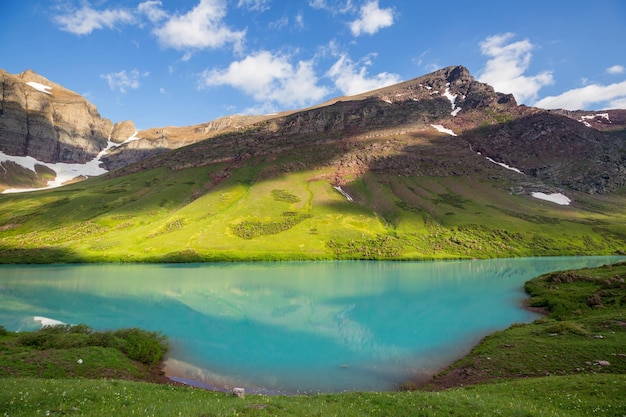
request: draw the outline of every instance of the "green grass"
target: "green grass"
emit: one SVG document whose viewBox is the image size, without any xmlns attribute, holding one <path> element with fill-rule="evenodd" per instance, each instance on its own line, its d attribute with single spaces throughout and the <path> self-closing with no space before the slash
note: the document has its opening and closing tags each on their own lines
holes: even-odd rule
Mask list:
<svg viewBox="0 0 626 417">
<path fill-rule="evenodd" d="M 159 372 L 158 368 L 168 348 L 167 338 L 157 333 L 134 328 L 107 332 L 94 332 L 87 325 L 65 326 L 48 326 L 33 332 L 15 333 L 6 331 L 0 327 L 0 377 L 12 376 L 50 378 L 66 378 L 70 377 L 89 378 L 99 378 L 103 377 L 142 380 L 150 380 L 152 374 Z"/>
<path fill-rule="evenodd" d="M 11 416 L 54 416 L 65 415 L 88 416 L 236 416 L 402 416 L 513 416 L 570 417 L 596 415 L 622 417 L 626 412 L 626 376 L 593 375 L 583 378 L 579 376 L 521 380 L 502 384 L 492 384 L 432 393 L 420 392 L 398 392 L 330 394 L 303 396 L 270 396 L 248 395 L 243 399 L 227 394 L 180 387 L 106 380 L 51 380 L 27 378 L 0 379 L 0 414 Z"/>
<path fill-rule="evenodd" d="M 292 162 L 277 160 L 271 163 L 254 161 L 233 170 L 220 165 L 173 170 L 158 168 L 115 178 L 100 177 L 58 189 L 18 195 L 0 195 L 0 263 L 216 261 L 235 260 L 400 259 L 437 259 L 616 254 L 626 247 L 625 193 L 599 197 L 581 195 L 575 206 L 565 207 L 502 191 L 499 185 L 467 177 L 400 177 L 368 173 L 343 187 L 356 201 L 351 203 L 332 187 L 328 179 L 334 173 L 329 167 L 305 168 L 283 173 L 280 169 Z"/>
</svg>

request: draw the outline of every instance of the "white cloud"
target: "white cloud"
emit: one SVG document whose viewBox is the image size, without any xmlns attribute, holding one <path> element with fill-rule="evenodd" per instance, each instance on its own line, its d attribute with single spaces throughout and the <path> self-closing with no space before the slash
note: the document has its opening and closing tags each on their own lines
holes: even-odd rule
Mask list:
<svg viewBox="0 0 626 417">
<path fill-rule="evenodd" d="M 521 41 L 509 42 L 514 35 L 510 32 L 489 37 L 480 43 L 481 53 L 489 57 L 483 72 L 477 79 L 493 86 L 498 91 L 504 93 L 512 93 L 518 102 L 523 103 L 536 98 L 539 90 L 543 87 L 553 83 L 552 72 L 546 71 L 530 76 L 524 75 L 530 64 L 532 50 L 535 46 L 526 39 Z"/>
<path fill-rule="evenodd" d="M 239 0 L 237 6 L 237 7 L 241 8 L 245 8 L 249 10 L 262 12 L 268 10 L 269 6 L 270 0 Z"/>
<path fill-rule="evenodd" d="M 394 14 L 392 8 L 380 9 L 379 7 L 378 0 L 372 0 L 362 6 L 360 10 L 360 18 L 350 23 L 350 28 L 354 36 L 359 36 L 364 33 L 369 34 L 374 34 L 381 29 L 392 25 L 394 20 Z"/>
<path fill-rule="evenodd" d="M 350 12 L 354 10 L 354 6 L 351 0 L 309 0 L 309 6 L 315 9 L 328 11 L 334 14 L 341 13 L 341 14 Z"/>
<path fill-rule="evenodd" d="M 431 52 L 431 49 L 429 48 L 423 52 L 416 58 L 415 58 L 412 60 L 416 65 L 421 66 L 425 57 Z"/>
<path fill-rule="evenodd" d="M 66 8 L 63 14 L 56 15 L 53 19 L 59 25 L 61 30 L 69 32 L 78 35 L 86 35 L 91 33 L 92 31 L 106 27 L 112 30 L 118 24 L 130 24 L 135 22 L 135 18 L 129 10 L 121 8 L 117 9 L 94 10 L 87 1 L 80 9 Z"/>
<path fill-rule="evenodd" d="M 300 29 L 304 28 L 304 19 L 302 14 L 298 14 L 295 18 L 294 20 L 295 20 L 296 27 Z"/>
<path fill-rule="evenodd" d="M 557 96 L 549 96 L 537 101 L 534 105 L 538 107 L 550 109 L 555 109 L 559 108 L 571 110 L 589 109 L 594 104 L 602 108 L 626 108 L 626 81 L 607 85 L 592 84 L 567 91 Z"/>
<path fill-rule="evenodd" d="M 345 95 L 353 95 L 373 90 L 400 82 L 401 80 L 399 75 L 385 72 L 372 76 L 368 76 L 367 71 L 367 67 L 371 65 L 371 60 L 368 56 L 362 63 L 355 63 L 345 54 L 341 54 L 336 62 L 326 74 L 333 80 L 337 88 Z"/>
<path fill-rule="evenodd" d="M 101 78 L 106 79 L 108 83 L 111 90 L 118 90 L 123 93 L 127 93 L 127 89 L 138 89 L 140 85 L 139 79 L 141 78 L 149 76 L 149 72 L 140 73 L 138 70 L 133 70 L 127 73 L 124 69 L 123 71 L 100 75 Z"/>
<path fill-rule="evenodd" d="M 609 104 L 608 108 L 615 109 L 626 109 L 626 96 L 619 98 L 611 101 Z"/>
<path fill-rule="evenodd" d="M 220 69 L 206 70 L 201 76 L 200 87 L 206 87 L 226 85 L 236 88 L 251 96 L 257 101 L 262 102 L 261 106 L 267 107 L 267 103 L 275 103 L 281 106 L 303 106 L 320 100 L 328 93 L 327 89 L 318 85 L 318 81 L 313 69 L 313 61 L 300 61 L 295 66 L 290 63 L 290 57 L 265 51 L 260 51 L 239 61 L 232 62 L 227 69 L 219 70 Z"/>
<path fill-rule="evenodd" d="M 139 4 L 137 8 L 138 12 L 142 14 L 146 15 L 151 22 L 156 23 L 168 17 L 167 13 L 162 9 L 162 2 L 158 0 L 148 0 Z"/>
<path fill-rule="evenodd" d="M 614 65 L 608 68 L 607 68 L 606 72 L 609 74 L 621 74 L 625 72 L 626 70 L 623 65 Z"/>
<path fill-rule="evenodd" d="M 199 4 L 186 14 L 171 16 L 161 27 L 156 28 L 153 32 L 163 46 L 180 50 L 195 49 L 218 48 L 228 44 L 233 44 L 236 49 L 240 48 L 247 31 L 234 31 L 227 27 L 223 22 L 226 12 L 226 3 L 222 0 L 200 0 Z"/>
<path fill-rule="evenodd" d="M 279 19 L 274 21 L 273 21 L 268 24 L 268 28 L 278 30 L 285 28 L 289 23 L 289 19 L 287 17 L 283 17 Z"/>
</svg>

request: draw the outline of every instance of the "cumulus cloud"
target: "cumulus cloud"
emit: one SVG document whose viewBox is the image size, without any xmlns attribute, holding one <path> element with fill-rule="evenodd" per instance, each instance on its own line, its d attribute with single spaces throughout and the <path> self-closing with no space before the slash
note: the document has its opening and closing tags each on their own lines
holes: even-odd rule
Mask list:
<svg viewBox="0 0 626 417">
<path fill-rule="evenodd" d="M 351 31 L 354 36 L 359 36 L 364 33 L 372 35 L 379 31 L 380 29 L 391 26 L 394 20 L 394 14 L 392 8 L 380 9 L 379 6 L 378 0 L 372 0 L 362 6 L 360 10 L 360 17 L 356 20 L 350 23 L 350 27 Z"/>
<path fill-rule="evenodd" d="M 167 18 L 166 22 L 161 27 L 156 28 L 153 32 L 163 46 L 180 50 L 191 49 L 197 49 L 218 48 L 228 44 L 232 44 L 239 49 L 245 37 L 246 31 L 233 31 L 222 22 L 226 14 L 226 3 L 222 0 L 200 0 L 199 4 L 186 14 L 172 16 Z"/>
<path fill-rule="evenodd" d="M 135 18 L 132 12 L 123 8 L 99 10 L 93 9 L 88 2 L 85 2 L 81 8 L 66 7 L 61 14 L 54 16 L 53 20 L 59 25 L 60 29 L 77 35 L 86 35 L 97 29 L 107 28 L 111 29 L 115 28 L 117 24 L 130 24 L 135 22 Z"/>
<path fill-rule="evenodd" d="M 233 45 L 235 49 L 241 49 L 247 30 L 232 30 L 223 22 L 226 15 L 226 0 L 202 0 L 192 9 L 186 13 L 171 15 L 163 9 L 162 0 L 144 0 L 134 9 L 118 8 L 114 9 L 96 10 L 86 0 L 80 9 L 65 7 L 62 12 L 54 16 L 54 21 L 63 30 L 79 35 L 86 35 L 97 29 L 107 28 L 112 29 L 121 24 L 139 24 L 141 27 L 146 19 L 154 25 L 153 33 L 162 46 L 182 50 L 196 50 L 218 48 L 227 45 Z M 252 10 L 265 10 L 270 0 L 239 0 L 239 7 L 245 7 Z"/>
<path fill-rule="evenodd" d="M 140 79 L 149 75 L 149 72 L 145 72 L 141 73 L 137 70 L 131 70 L 130 72 L 126 72 L 126 70 L 123 70 L 119 72 L 113 72 L 108 74 L 104 74 L 100 75 L 101 78 L 106 79 L 108 83 L 111 90 L 117 90 L 122 93 L 126 93 L 128 89 L 138 89 L 140 86 Z"/>
<path fill-rule="evenodd" d="M 488 37 L 480 45 L 481 53 L 489 58 L 483 71 L 478 77 L 480 81 L 490 84 L 498 91 L 504 93 L 512 93 L 518 101 L 522 103 L 536 99 L 539 90 L 543 87 L 553 83 L 552 72 L 546 71 L 530 76 L 525 74 L 529 67 L 532 56 L 531 52 L 535 46 L 528 39 L 511 43 L 514 34 L 508 33 Z"/>
<path fill-rule="evenodd" d="M 369 57 L 359 63 L 355 63 L 345 54 L 341 54 L 339 58 L 326 74 L 333 80 L 337 88 L 345 95 L 353 95 L 373 90 L 400 82 L 401 80 L 400 76 L 396 74 L 384 72 L 372 76 L 368 76 L 367 69 L 371 65 L 371 61 Z"/>
<path fill-rule="evenodd" d="M 623 65 L 614 65 L 608 68 L 607 68 L 606 72 L 609 74 L 621 74 L 625 72 L 626 70 Z"/>
<path fill-rule="evenodd" d="M 549 96 L 537 101 L 534 105 L 538 107 L 550 109 L 558 109 L 558 108 L 571 110 L 588 109 L 594 105 L 600 108 L 626 108 L 626 81 L 607 85 L 592 84 L 567 91 L 557 96 Z"/>
<path fill-rule="evenodd" d="M 232 62 L 228 68 L 207 70 L 202 73 L 200 83 L 201 88 L 216 86 L 227 85 L 240 90 L 253 97 L 256 101 L 261 102 L 261 107 L 267 108 L 267 104 L 276 104 L 282 106 L 303 106 L 320 100 L 328 93 L 327 89 L 319 85 L 314 70 L 312 61 L 299 61 L 296 65 L 292 65 L 289 56 L 272 53 L 268 51 L 261 51 L 246 57 L 240 61 Z"/>
</svg>

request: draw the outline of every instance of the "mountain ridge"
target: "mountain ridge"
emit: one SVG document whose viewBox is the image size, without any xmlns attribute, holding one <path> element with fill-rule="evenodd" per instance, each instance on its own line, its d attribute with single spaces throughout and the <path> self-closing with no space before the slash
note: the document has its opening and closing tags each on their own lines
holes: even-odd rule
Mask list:
<svg viewBox="0 0 626 417">
<path fill-rule="evenodd" d="M 350 97 L 343 97 L 305 109 L 264 116 L 224 118 L 192 127 L 150 129 L 151 139 L 140 138 L 141 131 L 117 145 L 112 142 L 89 163 L 120 167 L 82 182 L 33 193 L 0 195 L 0 262 L 179 262 L 345 259 L 414 260 L 530 256 L 626 254 L 626 110 L 599 112 L 549 111 L 517 104 L 512 96 L 496 92 L 491 86 L 475 80 L 464 67 L 449 67 L 397 85 Z M 1 162 L 0 180 L 14 169 L 13 164 Z M 31 172 L 51 176 L 35 164 Z M 125 124 L 126 135 L 133 126 Z"/>
<path fill-rule="evenodd" d="M 524 117 L 528 121 L 516 124 L 533 126 L 532 118 L 542 114 L 543 119 L 552 119 L 545 114 L 565 116 L 595 130 L 620 132 L 626 125 L 626 111 L 610 110 L 612 117 L 593 117 L 593 112 L 550 111 L 518 105 L 511 94 L 498 93 L 489 85 L 476 81 L 465 67 L 457 65 L 448 67 L 401 83 L 356 95 L 338 97 L 305 109 L 288 111 L 272 115 L 247 116 L 239 115 L 228 116 L 194 126 L 150 128 L 137 132 L 133 141 L 126 141 L 135 134 L 133 121 L 113 123 L 106 119 L 101 119 L 94 106 L 75 93 L 29 70 L 15 77 L 2 71 L 2 108 L 0 120 L 0 151 L 13 156 L 31 156 L 42 162 L 63 162 L 86 163 L 105 150 L 99 161 L 106 172 L 137 163 L 142 167 L 141 162 L 157 155 L 164 155 L 172 150 L 224 135 L 239 135 L 247 131 L 257 129 L 266 136 L 273 131 L 282 135 L 334 132 L 344 136 L 354 135 L 359 129 L 380 128 L 365 121 L 366 115 L 355 114 L 354 109 L 377 112 L 384 124 L 398 126 L 409 123 L 440 126 L 444 129 L 461 133 L 490 125 L 513 121 Z M 578 190 L 586 189 L 590 193 L 611 191 L 624 184 L 622 170 L 614 166 L 606 168 L 607 175 L 597 169 L 587 175 L 609 176 L 610 180 L 590 184 L 590 180 L 567 181 L 551 178 L 557 173 L 553 170 L 531 164 L 525 168 L 535 176 L 550 180 L 558 186 L 571 184 Z M 469 134 L 468 144 L 491 153 L 491 156 L 513 165 L 526 160 L 508 155 L 502 146 L 479 144 L 476 135 Z M 55 108 L 62 105 L 53 100 L 78 103 L 89 111 L 92 121 L 78 122 L 79 116 L 69 117 Z M 22 88 L 23 102 L 14 98 L 16 87 L 10 88 L 12 78 L 18 78 L 24 82 L 33 82 L 48 89 Z M 571 124 L 568 132 L 576 137 L 586 137 L 589 141 L 592 135 Z M 53 125 L 57 119 L 62 122 L 66 119 L 82 128 L 68 135 L 67 125 Z M 32 137 L 33 120 L 44 120 L 43 134 Z M 381 109 L 377 102 L 406 107 L 406 111 L 389 111 Z M 59 152 L 68 137 L 73 138 L 74 152 Z M 242 152 L 231 157 L 223 150 L 223 155 L 212 160 L 219 161 L 242 158 Z M 603 153 L 621 153 L 623 148 L 618 141 Z M 524 126 L 513 131 L 497 130 L 496 135 L 518 135 Z M 507 143 L 519 154 L 519 146 L 512 137 Z M 35 96 L 34 104 L 28 104 L 27 96 Z M 23 114 L 16 115 L 15 107 L 21 106 Z M 366 124 L 359 127 L 354 123 L 357 119 Z M 5 184 L 12 185 L 10 180 L 5 172 Z M 332 113 L 336 120 L 325 120 Z M 389 120 L 390 116 L 400 118 L 405 120 Z M 85 125 L 91 131 L 85 135 Z M 543 125 L 553 123 L 543 120 Z M 28 144 L 39 143 L 36 147 Z"/>
</svg>

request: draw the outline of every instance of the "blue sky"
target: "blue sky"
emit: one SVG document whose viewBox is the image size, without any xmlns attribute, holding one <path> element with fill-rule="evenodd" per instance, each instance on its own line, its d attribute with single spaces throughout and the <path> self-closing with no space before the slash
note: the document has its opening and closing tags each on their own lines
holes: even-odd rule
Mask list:
<svg viewBox="0 0 626 417">
<path fill-rule="evenodd" d="M 626 108 L 626 0 L 470 1 L 348 0 L 6 0 L 0 6 L 3 22 L 0 28 L 0 68 L 14 74 L 30 69 L 80 94 L 96 105 L 102 116 L 117 122 L 131 118 L 139 128 L 192 125 L 232 114 L 259 114 L 306 107 L 338 96 L 354 94 L 410 79 L 450 65 L 465 65 L 476 78 L 492 85 L 499 91 L 514 94 L 519 103 L 549 108 L 591 109 Z"/>
</svg>

